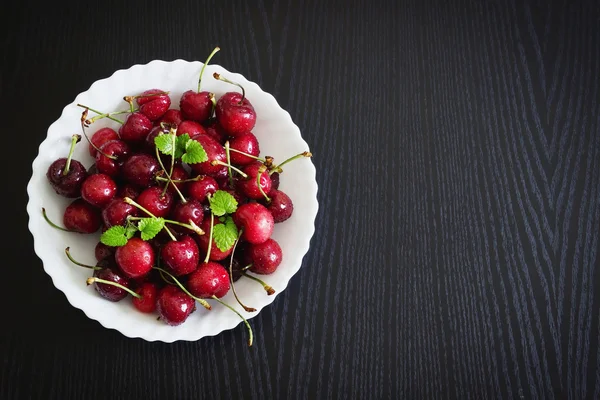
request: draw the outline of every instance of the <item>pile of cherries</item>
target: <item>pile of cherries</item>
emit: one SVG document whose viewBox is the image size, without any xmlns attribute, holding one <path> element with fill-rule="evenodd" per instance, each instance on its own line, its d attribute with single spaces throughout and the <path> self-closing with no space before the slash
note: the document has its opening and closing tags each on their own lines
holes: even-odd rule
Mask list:
<svg viewBox="0 0 600 400">
<path fill-rule="evenodd" d="M 242 90 L 229 92 L 216 99 L 213 93 L 200 90 L 204 66 L 198 82 L 198 89 L 184 92 L 177 108 L 172 108 L 169 93 L 160 89 L 151 89 L 123 99 L 130 105 L 127 110 L 103 113 L 82 104 L 81 128 L 89 143 L 89 152 L 95 161 L 88 169 L 72 156 L 81 135 L 73 135 L 68 156 L 54 161 L 47 170 L 47 179 L 57 194 L 74 200 L 64 209 L 63 228 L 50 221 L 43 209 L 43 215 L 50 224 L 58 229 L 85 234 L 101 233 L 117 226 L 128 227 L 134 221 L 147 217 L 162 218 L 166 223 L 159 233 L 145 241 L 138 232 L 132 232 L 124 245 L 112 247 L 99 241 L 95 248 L 96 265 L 90 266 L 74 260 L 67 247 L 66 256 L 76 264 L 93 269 L 93 275 L 86 280 L 105 299 L 116 302 L 130 296 L 136 309 L 144 313 L 157 313 L 159 319 L 172 326 L 182 324 L 196 308 L 196 302 L 211 310 L 207 299 L 216 300 L 238 314 L 248 328 L 252 345 L 252 331 L 247 321 L 234 308 L 219 300 L 232 289 L 239 304 L 247 311 L 256 311 L 240 302 L 233 283 L 243 276 L 259 283 L 270 296 L 274 289 L 251 273 L 272 274 L 282 262 L 282 252 L 278 243 L 271 237 L 275 223 L 286 221 L 293 213 L 293 203 L 289 196 L 279 189 L 279 179 L 283 164 L 295 159 L 312 156 L 309 152 L 303 152 L 276 165 L 272 157 L 260 157 L 259 141 L 252 132 L 257 118 L 255 110 L 240 85 L 216 74 L 214 78 L 237 86 Z M 211 209 L 211 197 L 222 190 L 235 198 L 237 206 L 231 217 L 238 234 L 234 245 L 223 251 L 212 236 L 215 225 L 226 223 L 225 219 L 216 217 Z M 158 151 L 156 137 L 169 134 L 179 136 L 187 134 L 190 140 L 198 142 L 206 154 L 206 161 L 189 164 Z M 95 122 L 105 117 L 121 125 L 117 130 L 105 126 L 89 136 L 86 132 Z M 215 48 L 206 61 L 205 66 L 219 49 Z"/>
</svg>

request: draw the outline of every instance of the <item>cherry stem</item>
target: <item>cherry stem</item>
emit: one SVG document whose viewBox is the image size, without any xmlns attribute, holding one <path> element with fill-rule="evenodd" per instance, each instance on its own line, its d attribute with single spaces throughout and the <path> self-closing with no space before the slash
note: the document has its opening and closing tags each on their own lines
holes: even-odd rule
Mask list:
<svg viewBox="0 0 600 400">
<path fill-rule="evenodd" d="M 130 198 L 128 197 L 124 197 L 123 200 L 124 201 L 128 204 L 132 205 L 154 218 L 158 218 L 156 216 L 139 204 Z M 167 232 L 172 240 L 175 241 L 177 240 L 171 231 L 167 226 L 164 226 L 165 231 Z"/>
<path fill-rule="evenodd" d="M 66 247 L 65 249 L 65 253 L 67 257 L 73 264 L 83 267 L 95 270 L 101 270 L 102 268 L 97 266 L 93 266 L 84 264 L 77 261 L 71 256 L 70 251 L 70 247 Z"/>
<path fill-rule="evenodd" d="M 258 170 L 257 178 L 256 182 L 259 190 L 263 196 L 264 196 L 266 201 L 270 204 L 271 200 L 268 196 L 264 191 L 261 185 L 260 180 L 260 179 L 262 175 L 267 169 L 267 167 L 263 165 L 261 165 Z"/>
<path fill-rule="evenodd" d="M 212 104 L 211 109 L 211 111 L 210 116 L 214 115 L 215 110 L 217 102 L 216 98 L 214 93 L 210 93 L 209 96 L 210 99 Z"/>
<path fill-rule="evenodd" d="M 244 152 L 234 149 L 230 147 L 229 150 L 230 151 L 231 151 L 244 155 L 248 157 L 262 162 L 266 162 L 265 159 L 260 158 Z"/>
<path fill-rule="evenodd" d="M 113 160 L 117 160 L 116 156 L 109 155 L 105 153 L 92 142 L 87 135 L 85 131 L 86 124 L 88 121 L 87 119 L 88 109 L 87 109 L 82 112 L 81 121 L 81 127 L 83 135 L 86 139 L 89 144 L 98 152 L 104 156 L 108 158 Z"/>
<path fill-rule="evenodd" d="M 204 307 L 208 310 L 211 310 L 212 308 L 209 303 L 205 300 L 197 297 L 191 294 L 175 277 L 167 271 L 161 268 L 157 267 L 152 267 L 155 269 L 165 274 L 171 279 L 172 279 L 179 288 L 185 293 L 192 298 L 197 301 Z"/>
<path fill-rule="evenodd" d="M 213 295 L 212 298 L 213 299 L 228 308 L 239 316 L 247 327 L 249 336 L 248 342 L 248 346 L 251 347 L 253 343 L 253 332 L 251 327 L 247 320 L 236 310 L 232 307 L 226 303 L 221 300 L 217 297 Z"/>
<path fill-rule="evenodd" d="M 215 72 L 214 74 L 213 72 L 213 77 L 218 80 L 237 86 L 242 90 L 242 97 L 239 102 L 238 104 L 242 104 L 242 103 L 245 98 L 245 91 L 244 87 L 240 84 L 229 80 L 229 79 L 223 77 L 219 74 Z"/>
<path fill-rule="evenodd" d="M 70 148 L 66 163 L 62 173 L 64 177 L 65 176 L 68 175 L 72 158 L 75 147 L 75 146 L 81 139 L 81 135 L 76 134 L 72 135 L 72 136 Z"/>
<path fill-rule="evenodd" d="M 205 62 L 202 67 L 199 78 L 197 92 L 200 92 L 201 87 L 201 83 L 203 75 L 206 65 L 208 65 L 208 64 L 212 58 L 220 49 L 220 47 L 216 46 L 207 58 Z"/>
<path fill-rule="evenodd" d="M 133 98 L 134 100 L 135 96 L 124 96 L 123 99 L 125 101 L 129 104 L 130 108 L 129 112 L 132 113 L 134 112 Z"/>
<path fill-rule="evenodd" d="M 234 283 L 233 278 L 233 260 L 236 248 L 242 234 L 243 228 L 238 234 L 238 236 L 235 241 L 233 247 L 231 255 L 230 254 L 229 271 L 230 285 L 232 289 L 235 298 L 238 303 L 243 307 L 245 311 L 250 312 L 255 312 L 256 309 L 247 306 L 242 303 L 237 294 Z"/>
<path fill-rule="evenodd" d="M 247 174 L 244 173 L 244 172 L 228 163 L 225 163 L 219 160 L 213 160 L 212 162 L 211 160 L 211 165 L 216 166 L 216 165 L 220 165 L 225 166 L 234 170 L 244 177 L 245 178 L 247 178 Z"/>
<path fill-rule="evenodd" d="M 86 280 L 86 285 L 90 285 L 94 283 L 101 283 L 110 285 L 115 286 L 124 290 L 133 296 L 141 300 L 142 296 L 128 288 L 116 282 L 106 280 L 95 277 L 91 277 Z"/>
<path fill-rule="evenodd" d="M 304 152 L 296 155 L 287 159 L 278 165 L 274 166 L 269 173 L 270 175 L 274 173 L 275 172 L 281 173 L 283 172 L 281 168 L 284 165 L 290 162 L 303 157 L 308 157 L 306 158 L 312 157 L 312 153 L 308 152 L 310 151 L 306 151 Z"/>
<path fill-rule="evenodd" d="M 208 263 L 210 256 L 212 247 L 213 235 L 214 219 L 214 215 L 211 210 L 211 219 L 209 235 L 208 246 L 207 253 L 204 260 L 204 263 Z M 210 196 L 209 199 L 210 201 Z"/>
<path fill-rule="evenodd" d="M 185 179 L 181 180 L 171 179 L 170 182 L 177 183 L 184 183 L 198 181 L 205 178 L 205 176 L 203 175 L 199 175 L 193 178 Z M 165 182 L 169 181 L 169 179 L 157 175 L 155 178 L 156 180 Z"/>
<path fill-rule="evenodd" d="M 98 120 L 109 116 L 122 114 L 132 112 L 129 110 L 122 110 L 124 111 L 119 111 L 110 113 L 102 114 L 92 117 L 89 121 L 92 123 L 97 121 Z M 133 111 L 138 111 L 137 109 Z"/>
<path fill-rule="evenodd" d="M 245 271 L 252 267 L 254 265 L 251 263 L 247 265 L 241 269 L 241 271 Z"/>
<path fill-rule="evenodd" d="M 228 167 L 228 172 L 230 187 L 234 187 L 232 171 L 231 166 L 230 156 L 230 152 L 229 141 L 226 141 L 224 147 L 225 147 L 227 164 L 229 164 Z"/>
<path fill-rule="evenodd" d="M 124 122 L 118 119 L 111 116 L 110 113 L 103 113 L 90 107 L 81 104 L 77 104 L 78 107 L 84 108 L 89 110 L 97 114 L 106 116 L 106 118 L 108 118 L 122 125 L 124 124 Z"/>
<path fill-rule="evenodd" d="M 241 271 L 242 275 L 255 281 L 261 284 L 267 293 L 268 295 L 272 295 L 276 292 L 275 291 L 272 287 L 260 279 L 245 272 L 246 271 Z"/>
<path fill-rule="evenodd" d="M 165 180 L 168 182 L 165 186 L 162 193 L 162 196 L 164 196 L 168 187 L 170 182 L 180 197 L 182 201 L 183 204 L 187 203 L 187 201 L 179 189 L 173 182 L 174 182 L 171 178 L 172 173 L 172 169 L 170 174 L 167 173 L 166 168 L 165 168 L 159 153 L 158 147 L 155 147 L 156 157 L 162 169 L 167 176 L 168 178 Z M 159 178 L 157 175 L 156 178 L 157 180 L 164 179 L 166 178 Z"/>
<path fill-rule="evenodd" d="M 184 227 L 193 231 L 199 235 L 204 235 L 204 231 L 192 221 L 188 224 L 173 220 L 167 219 L 163 219 L 165 223 L 167 223 Z M 137 217 L 129 216 L 127 219 L 131 221 L 141 220 L 145 218 L 141 217 Z"/>
<path fill-rule="evenodd" d="M 71 232 L 71 231 L 65 228 L 59 226 L 52 222 L 47 216 L 45 208 L 42 207 L 42 213 L 44 218 L 48 224 L 57 229 L 67 232 Z"/>
<path fill-rule="evenodd" d="M 167 279 L 164 274 L 163 271 L 159 271 L 159 273 L 164 282 L 170 285 L 175 285 L 175 283 Z"/>
</svg>

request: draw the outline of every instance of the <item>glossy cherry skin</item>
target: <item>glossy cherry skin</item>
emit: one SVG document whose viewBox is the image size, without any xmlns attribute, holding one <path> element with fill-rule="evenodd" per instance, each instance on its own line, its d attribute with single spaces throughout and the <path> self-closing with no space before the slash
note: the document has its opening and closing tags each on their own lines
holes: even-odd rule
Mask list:
<svg viewBox="0 0 600 400">
<path fill-rule="evenodd" d="M 257 244 L 262 243 L 269 239 L 273 231 L 274 225 L 274 220 L 272 214 L 262 205 L 258 203 L 247 203 L 238 207 L 237 211 L 232 216 L 235 223 L 239 230 L 243 228 L 242 239 L 252 244 Z"/>
<path fill-rule="evenodd" d="M 116 250 L 114 247 L 108 246 L 102 243 L 103 242 L 98 242 L 95 247 L 95 252 L 94 250 L 96 261 L 100 261 L 108 257 L 113 256 Z"/>
<path fill-rule="evenodd" d="M 198 226 L 202 224 L 204 217 L 204 210 L 202 204 L 198 201 L 194 199 L 189 199 L 186 203 L 178 202 L 173 208 L 171 212 L 171 219 L 183 223 L 189 224 L 191 221 Z M 173 228 L 179 228 L 176 230 L 190 234 L 194 233 L 187 228 L 173 225 Z"/>
<path fill-rule="evenodd" d="M 184 119 L 202 123 L 206 121 L 210 118 L 212 111 L 212 106 L 211 95 L 208 91 L 196 92 L 192 90 L 184 92 L 180 101 L 180 109 Z"/>
<path fill-rule="evenodd" d="M 128 115 L 123 125 L 119 129 L 119 134 L 122 140 L 132 145 L 143 143 L 146 137 L 153 127 L 152 121 L 145 115 L 140 112 L 135 112 Z"/>
<path fill-rule="evenodd" d="M 266 200 L 262 202 L 272 214 L 275 223 L 285 222 L 284 221 L 290 218 L 293 212 L 293 203 L 289 196 L 283 192 L 279 190 L 271 190 L 269 196 L 271 201 L 267 203 Z"/>
<path fill-rule="evenodd" d="M 229 143 L 230 148 L 236 150 L 258 157 L 260 150 L 258 141 L 255 135 L 249 132 L 238 135 L 231 139 Z M 230 151 L 230 160 L 232 164 L 239 165 L 246 165 L 251 164 L 257 160 L 234 151 Z"/>
<path fill-rule="evenodd" d="M 128 197 L 134 200 L 137 198 L 140 192 L 140 189 L 130 184 L 122 184 L 124 185 L 119 185 L 116 197 L 125 198 L 123 197 Z"/>
<path fill-rule="evenodd" d="M 134 291 L 143 297 L 140 299 L 132 296 L 132 302 L 135 308 L 139 311 L 143 313 L 153 313 L 156 309 L 156 304 L 159 290 L 157 285 L 152 282 L 144 282 Z"/>
<path fill-rule="evenodd" d="M 179 287 L 172 285 L 167 285 L 159 291 L 156 305 L 157 311 L 161 320 L 167 324 L 172 326 L 176 326 L 183 323 L 195 309 L 195 300 L 182 291 Z"/>
<path fill-rule="evenodd" d="M 110 128 L 106 127 L 98 130 L 91 136 L 90 141 L 94 146 L 91 144 L 88 145 L 88 149 L 91 156 L 94 157 L 96 156 L 97 152 L 96 148 L 101 148 L 106 142 L 113 140 L 118 140 L 119 136 L 117 132 Z"/>
<path fill-rule="evenodd" d="M 129 155 L 130 151 L 130 148 L 128 144 L 121 140 L 112 140 L 105 143 L 100 149 L 101 151 L 96 154 L 96 167 L 99 172 L 114 177 L 118 176 L 122 165 Z M 111 156 L 116 157 L 116 159 L 112 159 L 106 156 Z"/>
<path fill-rule="evenodd" d="M 87 178 L 88 174 L 85 167 L 78 160 L 71 159 L 70 167 L 67 176 L 63 174 L 64 169 L 68 158 L 59 158 L 50 165 L 47 171 L 46 176 L 52 187 L 57 194 L 69 198 L 75 198 L 80 196 L 80 191 L 83 181 Z"/>
<path fill-rule="evenodd" d="M 154 123 L 158 126 L 162 123 L 173 125 L 176 127 L 183 122 L 184 119 L 180 110 L 174 109 L 170 109 L 166 111 L 166 112 L 159 120 Z"/>
<path fill-rule="evenodd" d="M 112 266 L 101 269 L 94 271 L 93 276 L 104 280 L 120 284 L 125 287 L 129 288 L 130 284 L 129 280 L 118 268 L 114 262 L 107 263 Z M 98 294 L 109 301 L 117 302 L 127 297 L 128 293 L 123 289 L 113 285 L 95 282 L 93 285 Z"/>
<path fill-rule="evenodd" d="M 209 262 L 207 263 L 203 263 L 198 266 L 198 269 L 189 275 L 187 283 L 187 289 L 195 296 L 201 298 L 210 298 L 213 296 L 220 298 L 224 297 L 228 292 L 230 288 L 230 282 L 228 272 L 221 264 L 214 262 Z"/>
<path fill-rule="evenodd" d="M 212 176 L 213 177 L 224 177 L 228 175 L 227 167 L 220 165 L 211 165 L 212 160 L 217 160 L 223 163 L 226 163 L 227 159 L 225 151 L 222 145 L 216 141 L 211 137 L 207 135 L 197 135 L 191 138 L 198 141 L 202 146 L 206 152 L 208 159 L 206 162 L 191 164 L 190 167 L 196 174 Z"/>
<path fill-rule="evenodd" d="M 163 194 L 163 189 L 156 186 L 155 187 L 151 187 L 144 190 L 140 193 L 136 201 L 143 207 L 152 213 L 156 217 L 161 217 L 165 218 L 169 215 L 173 202 L 173 196 L 168 190 Z"/>
<path fill-rule="evenodd" d="M 229 135 L 234 137 L 250 131 L 254 128 L 256 121 L 256 113 L 253 107 L 247 98 L 242 98 L 241 93 L 233 92 L 229 92 L 221 96 L 217 102 L 215 110 L 215 115 L 218 122 Z"/>
<path fill-rule="evenodd" d="M 144 141 L 144 147 L 147 153 L 151 155 L 155 155 L 156 153 L 155 147 L 156 147 L 154 139 L 161 134 L 168 134 L 169 132 L 168 127 L 163 128 L 162 126 L 158 125 L 153 127 L 147 135 Z"/>
<path fill-rule="evenodd" d="M 121 198 L 114 198 L 102 211 L 102 218 L 104 225 L 108 228 L 119 225 L 123 226 L 126 225 L 128 216 L 138 216 L 138 209 L 134 206 L 127 203 Z"/>
<path fill-rule="evenodd" d="M 115 255 L 116 262 L 125 275 L 130 278 L 139 278 L 149 273 L 155 261 L 155 254 L 150 244 L 138 237 L 130 238 L 125 245 L 117 248 Z"/>
<path fill-rule="evenodd" d="M 247 264 L 253 263 L 250 269 L 253 272 L 260 274 L 270 274 L 274 272 L 281 263 L 282 259 L 282 251 L 278 243 L 273 239 L 269 238 L 265 242 L 258 244 L 251 244 L 246 247 L 244 255 Z"/>
<path fill-rule="evenodd" d="M 102 208 L 110 202 L 115 196 L 117 192 L 117 186 L 114 180 L 109 175 L 99 173 L 98 174 L 90 175 L 83 183 L 81 189 L 81 197 L 86 201 L 94 206 Z"/>
<path fill-rule="evenodd" d="M 206 129 L 206 134 L 210 136 L 218 142 L 222 144 L 224 144 L 227 139 L 228 135 L 219 124 L 215 121 L 210 124 Z"/>
<path fill-rule="evenodd" d="M 140 96 L 135 99 L 139 107 L 139 111 L 146 116 L 149 120 L 154 121 L 160 119 L 168 110 L 171 104 L 171 100 L 168 94 L 164 93 L 164 91 L 159 89 L 151 89 L 143 92 Z"/>
<path fill-rule="evenodd" d="M 150 155 L 141 153 L 139 154 L 135 154 L 131 156 L 126 160 L 121 168 L 121 174 L 125 180 L 127 182 L 139 187 L 147 187 L 155 184 L 155 177 L 158 171 L 162 171 L 162 170 L 157 159 Z"/>
<path fill-rule="evenodd" d="M 172 240 L 163 245 L 160 252 L 160 256 L 163 263 L 173 275 L 178 276 L 186 275 L 196 270 L 199 260 L 199 251 L 196 243 L 190 236 L 186 235 L 176 241 Z"/>
<path fill-rule="evenodd" d="M 177 128 L 177 136 L 179 136 L 187 133 L 190 137 L 198 135 L 205 135 L 206 132 L 203 126 L 198 123 L 194 121 L 185 120 L 179 124 Z"/>
<path fill-rule="evenodd" d="M 257 178 L 259 174 L 259 169 L 263 166 L 262 163 L 256 161 L 251 164 L 246 166 L 242 171 L 247 174 L 247 178 L 242 178 L 238 180 L 236 189 L 242 192 L 248 198 L 257 200 L 265 198 L 262 192 L 261 192 L 257 183 Z M 266 170 L 260 173 L 260 186 L 265 194 L 270 193 L 272 183 L 268 171 Z"/>
<path fill-rule="evenodd" d="M 63 225 L 70 231 L 87 234 L 96 232 L 100 229 L 102 222 L 99 209 L 93 206 L 82 199 L 76 199 L 66 207 L 63 217 Z"/>
<path fill-rule="evenodd" d="M 197 243 L 200 251 L 200 255 L 203 260 L 206 255 L 208 250 L 210 231 L 210 217 L 207 217 L 200 226 L 205 233 L 204 235 L 195 235 L 193 236 Z M 217 246 L 215 239 L 213 238 L 210 255 L 209 259 L 213 261 L 219 261 L 224 259 L 228 257 L 232 252 L 232 248 L 225 251 L 221 251 Z M 221 224 L 220 220 L 216 217 L 214 217 L 214 226 Z"/>
<path fill-rule="evenodd" d="M 202 203 L 206 200 L 209 194 L 213 194 L 217 191 L 219 187 L 216 180 L 213 178 L 208 176 L 204 176 L 196 181 L 189 182 L 187 186 L 187 192 L 189 197 L 194 199 Z"/>
</svg>

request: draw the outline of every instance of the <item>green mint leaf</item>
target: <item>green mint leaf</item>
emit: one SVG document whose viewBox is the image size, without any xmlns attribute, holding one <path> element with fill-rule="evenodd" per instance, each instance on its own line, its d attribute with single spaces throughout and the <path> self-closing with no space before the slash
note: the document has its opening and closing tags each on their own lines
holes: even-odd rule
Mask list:
<svg viewBox="0 0 600 400">
<path fill-rule="evenodd" d="M 146 241 L 153 238 L 164 228 L 165 224 L 165 220 L 162 218 L 142 218 L 138 224 L 138 228 L 141 233 L 141 238 Z"/>
<path fill-rule="evenodd" d="M 198 141 L 194 140 L 188 140 L 185 145 L 185 153 L 181 157 L 182 161 L 188 164 L 192 164 L 204 162 L 208 160 L 207 154 L 203 147 Z"/>
<path fill-rule="evenodd" d="M 228 216 L 225 223 L 215 225 L 213 228 L 213 237 L 216 245 L 222 252 L 229 250 L 234 244 L 237 239 L 238 235 L 238 230 L 236 226 L 231 217 Z"/>
<path fill-rule="evenodd" d="M 221 190 L 217 190 L 210 198 L 210 205 L 212 213 L 217 216 L 221 216 L 235 212 L 238 204 L 235 198 L 229 193 L 225 191 Z"/>
<path fill-rule="evenodd" d="M 126 226 L 125 237 L 126 235 L 127 239 L 131 239 L 138 231 L 138 230 L 137 226 L 133 225 L 132 223 L 128 223 L 128 225 Z"/>
<path fill-rule="evenodd" d="M 175 149 L 173 145 L 172 135 L 162 133 L 155 137 L 154 142 L 159 151 L 166 155 L 173 156 Z"/>
<path fill-rule="evenodd" d="M 99 240 L 104 244 L 108 246 L 117 247 L 123 246 L 127 243 L 128 239 L 126 235 L 126 228 L 122 226 L 118 225 L 119 226 L 114 226 L 103 232 Z"/>
<path fill-rule="evenodd" d="M 182 157 L 186 151 L 186 147 L 187 143 L 191 140 L 188 133 L 184 133 L 184 134 L 177 136 L 176 143 L 175 158 L 182 158 Z"/>
</svg>

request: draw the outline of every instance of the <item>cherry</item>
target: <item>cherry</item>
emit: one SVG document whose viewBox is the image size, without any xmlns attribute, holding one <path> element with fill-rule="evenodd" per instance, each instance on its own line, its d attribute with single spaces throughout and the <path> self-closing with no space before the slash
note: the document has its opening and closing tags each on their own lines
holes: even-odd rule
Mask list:
<svg viewBox="0 0 600 400">
<path fill-rule="evenodd" d="M 153 127 L 147 135 L 145 139 L 144 144 L 145 149 L 149 154 L 154 155 L 156 154 L 155 146 L 156 147 L 154 139 L 161 134 L 169 134 L 169 126 L 165 125 L 164 127 L 159 125 Z"/>
<path fill-rule="evenodd" d="M 252 105 L 249 100 L 245 98 L 245 91 L 243 87 L 222 77 L 218 74 L 214 72 L 213 76 L 217 79 L 236 85 L 242 89 L 242 94 L 235 92 L 228 92 L 221 96 L 217 102 L 215 109 L 215 115 L 218 122 L 229 135 L 234 137 L 250 131 L 254 128 L 256 121 L 256 113 Z"/>
<path fill-rule="evenodd" d="M 183 181 L 189 179 L 189 174 L 185 168 L 180 164 L 175 164 L 170 178 L 174 181 Z M 177 187 L 182 194 L 186 195 L 189 182 L 170 182 L 167 190 L 174 194 L 176 193 L 175 187 Z M 166 183 L 168 180 L 164 171 L 160 170 L 162 171 L 158 171 L 157 178 L 162 183 Z"/>
<path fill-rule="evenodd" d="M 141 192 L 136 200 L 139 204 L 151 213 L 156 217 L 167 217 L 171 209 L 173 202 L 173 195 L 167 190 L 163 195 L 163 189 L 155 186 L 146 189 Z"/>
<path fill-rule="evenodd" d="M 260 152 L 258 140 L 255 135 L 250 132 L 247 132 L 233 138 L 229 141 L 230 153 L 230 163 L 238 165 L 247 165 L 255 162 L 255 159 L 239 153 L 237 151 L 249 154 L 257 158 Z"/>
<path fill-rule="evenodd" d="M 202 224 L 204 217 L 204 210 L 202 204 L 198 200 L 192 199 L 184 203 L 180 202 L 176 204 L 171 213 L 172 219 L 179 222 L 189 224 L 191 221 L 198 226 Z M 190 229 L 183 227 L 177 226 L 178 229 L 187 233 L 193 233 Z"/>
<path fill-rule="evenodd" d="M 100 151 L 96 155 L 96 167 L 98 172 L 106 174 L 112 177 L 116 177 L 120 173 L 120 169 L 123 163 L 129 155 L 130 149 L 128 144 L 121 140 L 112 140 L 107 142 L 100 147 Z"/>
<path fill-rule="evenodd" d="M 108 228 L 119 225 L 123 226 L 126 224 L 128 216 L 137 216 L 138 212 L 137 208 L 123 201 L 123 198 L 114 198 L 102 211 L 102 218 L 104 225 Z"/>
<path fill-rule="evenodd" d="M 215 262 L 201 263 L 197 270 L 191 273 L 188 278 L 187 287 L 191 294 L 200 298 L 211 298 L 214 296 L 218 298 L 224 297 L 228 292 L 230 288 L 230 282 L 228 272 L 221 264 Z"/>
<path fill-rule="evenodd" d="M 100 210 L 88 203 L 82 199 L 76 199 L 66 207 L 63 218 L 63 223 L 66 229 L 69 231 L 81 233 L 94 233 L 100 229 L 102 221 L 100 214 Z"/>
<path fill-rule="evenodd" d="M 197 244 L 191 237 L 187 235 L 176 241 L 169 241 L 161 248 L 160 255 L 162 260 L 172 274 L 176 276 L 186 275 L 194 271 L 198 267 L 199 257 L 199 252 Z"/>
<path fill-rule="evenodd" d="M 115 196 L 117 191 L 117 186 L 114 180 L 106 174 L 98 173 L 99 174 L 90 175 L 83 183 L 81 187 L 81 197 L 89 203 L 97 207 L 101 208 L 108 204 Z"/>
<path fill-rule="evenodd" d="M 280 180 L 280 175 L 278 172 L 274 172 L 270 174 L 270 176 L 272 184 L 271 188 L 271 192 L 278 189 L 279 188 Z M 268 193 L 269 197 L 271 194 L 272 193 Z"/>
<path fill-rule="evenodd" d="M 214 177 L 223 177 L 227 176 L 227 167 L 220 164 L 216 165 L 212 165 L 213 161 L 222 163 L 222 164 L 226 163 L 226 154 L 224 148 L 216 141 L 211 137 L 207 135 L 197 135 L 191 138 L 198 141 L 202 146 L 206 152 L 208 159 L 206 162 L 191 164 L 190 167 L 196 174 L 207 175 Z"/>
<path fill-rule="evenodd" d="M 162 117 L 168 110 L 171 104 L 171 100 L 168 94 L 162 90 L 158 89 L 145 90 L 140 96 L 136 96 L 136 101 L 139 107 L 139 111 L 146 116 L 149 120 L 154 121 Z"/>
<path fill-rule="evenodd" d="M 249 198 L 258 200 L 264 198 L 266 194 L 270 192 L 272 183 L 266 167 L 261 163 L 256 161 L 242 169 L 247 176 L 247 178 L 239 179 L 236 188 Z M 257 181 L 260 174 L 260 189 Z"/>
<path fill-rule="evenodd" d="M 81 135 L 73 135 L 68 157 L 55 160 L 49 167 L 47 171 L 46 176 L 56 193 L 68 198 L 74 198 L 79 197 L 81 185 L 88 175 L 85 167 L 79 161 L 72 159 L 75 146 L 81 139 Z"/>
<path fill-rule="evenodd" d="M 199 227 L 206 233 L 203 235 L 195 235 L 194 237 L 198 245 L 199 250 L 202 257 L 206 256 L 208 251 L 210 231 L 210 218 L 206 218 Z M 219 261 L 224 259 L 228 257 L 232 252 L 232 248 L 225 251 L 221 251 L 217 246 L 215 239 L 213 237 L 210 255 L 209 260 L 215 261 Z M 216 216 L 213 220 L 213 226 L 215 226 L 222 223 Z"/>
<path fill-rule="evenodd" d="M 140 190 L 136 187 L 130 184 L 123 184 L 125 185 L 120 185 L 117 190 L 117 194 L 116 197 L 125 198 L 123 197 L 128 197 L 134 200 L 139 196 Z"/>
<path fill-rule="evenodd" d="M 96 148 L 100 148 L 103 144 L 111 140 L 118 140 L 119 136 L 117 132 L 110 128 L 106 127 L 100 129 L 93 134 L 90 139 L 89 152 L 92 157 L 96 156 L 97 152 Z"/>
<path fill-rule="evenodd" d="M 151 282 L 143 282 L 137 289 L 135 292 L 143 297 L 141 298 L 132 297 L 133 304 L 137 310 L 143 313 L 153 313 L 156 309 L 156 305 L 158 294 L 158 287 L 155 283 Z"/>
<path fill-rule="evenodd" d="M 155 261 L 155 254 L 150 244 L 138 237 L 130 238 L 125 245 L 118 247 L 115 253 L 115 258 L 117 263 L 125 275 L 130 278 L 139 278 L 149 273 Z"/>
<path fill-rule="evenodd" d="M 223 129 L 218 123 L 218 122 L 215 121 L 208 125 L 206 129 L 206 134 L 210 136 L 218 142 L 222 144 L 225 142 L 228 136 L 226 132 Z"/>
<path fill-rule="evenodd" d="M 119 134 L 122 140 L 130 144 L 138 144 L 143 142 L 150 131 L 154 127 L 150 119 L 140 112 L 133 112 L 127 116 L 126 120 L 123 125 L 119 128 Z"/>
<path fill-rule="evenodd" d="M 146 187 L 155 183 L 155 176 L 161 168 L 156 158 L 147 154 L 139 153 L 141 154 L 134 154 L 125 161 L 121 169 L 121 173 L 124 179 L 131 184 L 141 187 Z"/>
<path fill-rule="evenodd" d="M 289 219 L 293 212 L 293 205 L 292 201 L 288 195 L 283 192 L 279 190 L 271 190 L 269 195 L 271 202 L 264 202 L 267 208 L 271 213 L 273 217 L 275 223 L 279 223 Z"/>
<path fill-rule="evenodd" d="M 205 131 L 204 127 L 197 122 L 188 120 L 185 120 L 179 124 L 177 128 L 177 136 L 179 136 L 187 133 L 190 138 L 197 135 L 206 135 L 206 131 Z"/>
<path fill-rule="evenodd" d="M 178 126 L 184 120 L 181 111 L 176 109 L 170 109 L 166 111 L 166 113 L 159 120 L 154 123 L 158 126 L 162 123 Z"/>
<path fill-rule="evenodd" d="M 282 260 L 282 251 L 278 243 L 273 239 L 269 238 L 265 242 L 257 244 L 251 244 L 247 246 L 244 252 L 246 264 L 253 264 L 250 268 L 251 271 L 259 274 L 270 274 L 274 272 L 280 264 Z"/>
<path fill-rule="evenodd" d="M 172 285 L 168 285 L 159 291 L 156 306 L 160 319 L 164 321 L 167 325 L 176 326 L 182 324 L 195 309 L 195 300 L 182 291 L 180 288 Z"/>
<path fill-rule="evenodd" d="M 93 274 L 94 277 L 100 279 L 118 284 L 127 288 L 129 287 L 130 283 L 128 279 L 118 268 L 114 261 L 109 262 L 110 267 L 105 267 L 101 269 L 96 269 Z M 113 302 L 117 302 L 125 298 L 128 293 L 125 289 L 117 286 L 105 283 L 95 282 L 94 285 L 95 290 L 99 293 L 99 295 L 108 300 Z"/>
<path fill-rule="evenodd" d="M 274 220 L 272 214 L 262 205 L 258 203 L 247 203 L 238 207 L 237 211 L 232 216 L 234 221 L 238 228 L 243 230 L 241 238 L 246 241 L 252 244 L 257 244 L 262 243 L 269 239 L 272 233 L 274 225 Z"/>
<path fill-rule="evenodd" d="M 214 94 L 204 91 L 200 91 L 203 74 L 206 66 L 214 55 L 221 49 L 217 46 L 208 57 L 202 68 L 199 76 L 197 92 L 190 90 L 183 93 L 180 102 L 180 109 L 185 119 L 200 122 L 205 122 L 212 116 Z"/>
<path fill-rule="evenodd" d="M 94 250 L 96 260 L 101 261 L 107 258 L 107 257 L 114 256 L 115 248 L 106 245 L 101 242 L 98 242 L 95 247 L 95 252 Z"/>
<path fill-rule="evenodd" d="M 208 176 L 204 176 L 199 179 L 188 183 L 187 188 L 188 196 L 202 203 L 206 200 L 208 195 L 213 194 L 217 191 L 219 187 L 216 180 L 213 178 Z"/>
</svg>

